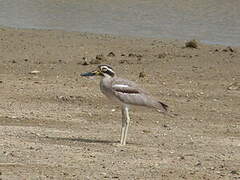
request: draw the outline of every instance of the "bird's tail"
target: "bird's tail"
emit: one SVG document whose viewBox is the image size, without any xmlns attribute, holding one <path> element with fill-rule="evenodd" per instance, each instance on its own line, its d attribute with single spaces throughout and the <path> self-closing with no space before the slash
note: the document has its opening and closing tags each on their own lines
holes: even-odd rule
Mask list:
<svg viewBox="0 0 240 180">
<path fill-rule="evenodd" d="M 162 110 L 163 109 L 164 111 L 168 111 L 169 106 L 159 101 L 158 102 L 160 105 Z"/>
<path fill-rule="evenodd" d="M 165 113 L 168 111 L 169 106 L 164 103 L 163 103 L 159 101 L 158 101 L 154 103 L 154 107 L 160 112 Z"/>
<path fill-rule="evenodd" d="M 165 115 L 166 115 L 170 117 L 175 117 L 176 115 L 177 114 L 173 114 L 173 113 L 169 111 L 169 106 L 159 101 L 158 102 L 158 106 L 156 107 L 158 112 L 163 113 Z"/>
</svg>

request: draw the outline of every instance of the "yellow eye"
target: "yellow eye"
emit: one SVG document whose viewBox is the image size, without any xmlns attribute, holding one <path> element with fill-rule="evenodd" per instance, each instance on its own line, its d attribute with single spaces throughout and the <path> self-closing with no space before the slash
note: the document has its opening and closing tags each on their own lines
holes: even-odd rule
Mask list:
<svg viewBox="0 0 240 180">
<path fill-rule="evenodd" d="M 101 71 L 103 72 L 107 72 L 107 69 L 106 68 L 102 68 Z"/>
</svg>

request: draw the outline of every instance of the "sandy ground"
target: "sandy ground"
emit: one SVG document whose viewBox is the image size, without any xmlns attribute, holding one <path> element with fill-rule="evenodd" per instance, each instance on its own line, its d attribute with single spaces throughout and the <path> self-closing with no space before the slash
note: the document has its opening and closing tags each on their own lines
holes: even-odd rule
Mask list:
<svg viewBox="0 0 240 180">
<path fill-rule="evenodd" d="M 0 28 L 0 168 L 0 179 L 149 179 L 240 179 L 240 48 L 199 44 L 198 49 L 184 48 L 183 41 L 152 39 L 137 39 L 125 37 L 116 37 L 108 35 L 97 35 L 58 31 L 20 30 Z M 119 76 L 136 81 L 155 96 L 169 105 L 174 117 L 165 116 L 151 109 L 140 109 L 133 107 L 130 112 L 131 122 L 126 146 L 119 148 L 116 144 L 120 139 L 121 118 L 120 107 L 109 102 L 101 93 L 99 89 L 99 78 L 83 78 L 78 74 L 94 69 L 98 63 L 112 65 Z M 30 71 L 40 71 L 32 75 Z"/>
</svg>

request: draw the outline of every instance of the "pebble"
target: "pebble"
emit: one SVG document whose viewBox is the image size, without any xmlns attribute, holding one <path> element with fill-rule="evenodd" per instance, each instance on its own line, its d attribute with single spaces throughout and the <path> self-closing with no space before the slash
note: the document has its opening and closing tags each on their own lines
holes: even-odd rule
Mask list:
<svg viewBox="0 0 240 180">
<path fill-rule="evenodd" d="M 117 176 L 112 176 L 113 179 L 119 179 L 119 177 Z"/>
<path fill-rule="evenodd" d="M 82 65 L 89 65 L 89 64 L 85 59 L 82 63 Z"/>
<path fill-rule="evenodd" d="M 125 63 L 130 64 L 130 62 L 129 61 L 124 59 L 125 60 L 120 60 L 119 62 L 120 64 L 124 64 Z"/>
<path fill-rule="evenodd" d="M 221 51 L 225 52 L 235 52 L 235 50 L 230 46 L 227 47 Z"/>
<path fill-rule="evenodd" d="M 34 70 L 28 73 L 31 74 L 35 75 L 40 73 L 40 71 L 36 70 Z"/>
<path fill-rule="evenodd" d="M 198 48 L 198 42 L 195 40 L 189 40 L 191 41 L 187 41 L 185 44 L 185 47 L 190 48 Z"/>
<path fill-rule="evenodd" d="M 150 133 L 152 131 L 148 130 L 142 130 L 142 133 Z"/>
<path fill-rule="evenodd" d="M 101 63 L 99 59 L 91 59 L 89 63 L 92 64 L 100 64 Z"/>
<path fill-rule="evenodd" d="M 229 90 L 240 90 L 240 83 L 236 82 L 232 83 L 226 88 Z"/>
<path fill-rule="evenodd" d="M 14 119 L 18 118 L 15 116 L 7 116 L 9 115 L 5 116 L 5 118 Z"/>
<path fill-rule="evenodd" d="M 231 174 L 238 175 L 240 174 L 236 171 L 238 170 L 233 170 L 232 169 Z"/>
<path fill-rule="evenodd" d="M 197 166 L 201 166 L 202 165 L 200 161 L 199 161 L 194 165 Z"/>
<path fill-rule="evenodd" d="M 184 156 L 180 156 L 178 157 L 180 160 L 184 160 L 186 158 Z"/>
<path fill-rule="evenodd" d="M 159 59 L 164 58 L 167 56 L 167 53 L 164 52 L 164 53 L 157 54 L 159 55 L 157 56 Z"/>
<path fill-rule="evenodd" d="M 106 60 L 106 59 L 103 54 L 98 54 L 100 55 L 96 55 L 96 59 L 102 61 Z"/>
<path fill-rule="evenodd" d="M 115 53 L 111 52 L 109 52 L 107 56 L 110 57 L 115 57 Z"/>
<path fill-rule="evenodd" d="M 128 57 L 135 57 L 139 58 L 144 57 L 140 54 L 130 53 L 129 52 Z"/>
<path fill-rule="evenodd" d="M 147 75 L 143 72 L 140 72 L 139 74 L 139 78 L 143 78 Z"/>
</svg>

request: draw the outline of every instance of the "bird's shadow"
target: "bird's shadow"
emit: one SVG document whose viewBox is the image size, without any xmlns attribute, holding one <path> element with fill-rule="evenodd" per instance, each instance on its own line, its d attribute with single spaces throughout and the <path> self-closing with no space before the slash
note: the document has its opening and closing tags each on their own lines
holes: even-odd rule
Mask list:
<svg viewBox="0 0 240 180">
<path fill-rule="evenodd" d="M 67 144 L 73 142 L 85 143 L 92 144 L 98 143 L 101 144 L 115 145 L 119 145 L 120 143 L 120 141 L 103 140 L 97 139 L 80 138 L 61 137 L 51 137 L 48 136 L 44 137 L 37 137 L 51 142 L 48 143 L 59 144 Z M 127 145 L 140 145 L 140 144 L 129 142 L 127 142 Z"/>
<path fill-rule="evenodd" d="M 119 143 L 119 141 L 103 140 L 96 139 L 80 138 L 76 138 L 60 137 L 52 137 L 46 136 L 48 137 L 44 137 L 44 139 L 56 141 L 57 143 L 57 141 L 66 142 L 75 142 L 90 143 L 94 143 L 109 144 L 114 144 Z"/>
</svg>

